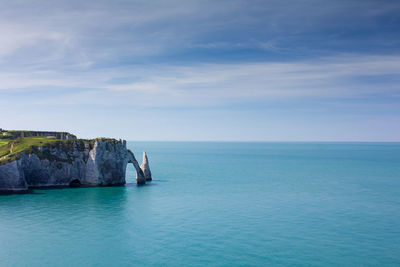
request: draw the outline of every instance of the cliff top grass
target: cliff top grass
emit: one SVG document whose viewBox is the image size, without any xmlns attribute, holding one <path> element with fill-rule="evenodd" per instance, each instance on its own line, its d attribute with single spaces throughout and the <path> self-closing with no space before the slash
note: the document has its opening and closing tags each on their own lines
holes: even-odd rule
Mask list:
<svg viewBox="0 0 400 267">
<path fill-rule="evenodd" d="M 27 138 L 7 139 L 0 139 L 0 164 L 12 161 L 16 158 L 19 153 L 30 150 L 33 147 L 38 147 L 58 142 L 66 141 L 68 140 L 63 140 L 57 139 L 53 137 L 25 137 Z"/>
<path fill-rule="evenodd" d="M 28 154 L 32 153 L 32 152 L 37 150 L 37 148 L 45 146 L 59 146 L 59 145 L 68 147 L 72 144 L 77 141 L 81 141 L 83 145 L 83 143 L 88 143 L 92 147 L 95 141 L 121 142 L 115 139 L 105 138 L 98 138 L 89 140 L 83 139 L 59 139 L 54 136 L 42 136 L 16 137 L 12 134 L 12 131 L 4 131 L 0 133 L 0 165 L 10 162 L 18 158 L 18 154 L 25 151 Z M 83 147 L 79 148 L 83 150 Z"/>
<path fill-rule="evenodd" d="M 9 140 L 6 140 L 0 139 L 0 146 L 5 145 L 3 144 L 8 144 Z"/>
</svg>

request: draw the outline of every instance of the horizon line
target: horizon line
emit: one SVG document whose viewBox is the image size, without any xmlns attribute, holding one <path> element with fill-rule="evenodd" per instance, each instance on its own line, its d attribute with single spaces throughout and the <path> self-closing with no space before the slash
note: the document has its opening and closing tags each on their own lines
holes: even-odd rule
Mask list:
<svg viewBox="0 0 400 267">
<path fill-rule="evenodd" d="M 361 140 L 354 141 L 348 140 L 344 141 L 340 141 L 330 140 L 329 141 L 309 140 L 304 141 L 288 140 L 283 141 L 277 140 L 130 140 L 126 139 L 126 141 L 131 142 L 177 142 L 175 143 L 183 142 L 181 143 L 187 142 L 202 143 L 206 142 L 215 143 L 400 143 L 400 139 L 399 141 L 359 141 Z"/>
</svg>

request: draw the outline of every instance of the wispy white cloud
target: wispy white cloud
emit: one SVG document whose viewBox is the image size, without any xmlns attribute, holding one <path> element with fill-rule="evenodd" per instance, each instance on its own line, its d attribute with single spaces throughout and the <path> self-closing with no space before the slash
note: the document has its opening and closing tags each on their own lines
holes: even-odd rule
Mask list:
<svg viewBox="0 0 400 267">
<path fill-rule="evenodd" d="M 55 31 L 47 30 L 40 28 L 33 27 L 30 25 L 14 23 L 9 23 L 3 20 L 4 21 L 0 21 L 0 62 L 5 63 L 4 57 L 20 52 L 25 49 L 29 50 L 36 46 L 50 43 L 54 43 L 57 45 L 58 49 L 62 49 L 68 46 L 69 40 L 69 36 L 64 33 Z M 53 51 L 48 51 L 46 59 L 51 55 Z"/>
<path fill-rule="evenodd" d="M 52 94 L 56 100 L 59 94 L 65 95 L 61 104 L 76 105 L 87 103 L 88 98 L 96 99 L 97 104 L 126 106 L 133 105 L 156 107 L 181 106 L 210 106 L 240 103 L 254 103 L 274 100 L 297 99 L 328 99 L 332 98 L 349 99 L 364 98 L 373 95 L 379 95 L 387 97 L 397 97 L 400 91 L 398 82 L 386 83 L 378 83 L 360 82 L 359 77 L 377 77 L 391 75 L 400 75 L 400 57 L 384 56 L 353 56 L 347 55 L 340 57 L 326 58 L 318 60 L 286 63 L 201 64 L 188 66 L 154 65 L 82 71 L 68 74 L 53 71 L 26 73 L 0 73 L 1 84 L 0 91 L 6 94 L 15 90 L 41 91 L 43 86 L 54 92 L 48 96 L 39 96 L 39 104 L 53 103 Z M 129 82 L 120 84 L 110 84 L 108 81 L 124 76 Z M 82 88 L 77 91 L 73 88 Z"/>
<path fill-rule="evenodd" d="M 149 56 L 178 55 L 196 49 L 250 49 L 281 52 L 289 54 L 296 50 L 316 49 L 311 45 L 322 46 L 321 41 L 338 45 L 342 41 L 351 46 L 351 41 L 340 37 L 356 27 L 367 29 L 376 27 L 377 19 L 400 11 L 400 5 L 394 1 L 383 5 L 375 1 L 363 1 L 362 8 L 358 1 L 326 1 L 322 3 L 314 0 L 282 2 L 277 0 L 261 1 L 190 1 L 177 0 L 169 1 L 106 1 L 73 1 L 23 1 L 3 1 L 0 11 L 0 62 L 10 68 L 19 68 L 35 65 L 45 69 L 64 68 L 68 66 L 85 66 L 114 64 L 128 59 L 131 63 Z M 386 44 L 396 45 L 398 38 L 384 38 Z M 303 36 L 313 41 L 305 44 Z M 376 35 L 383 31 L 375 30 Z M 370 43 L 380 38 L 374 38 Z M 196 60 L 202 60 L 199 55 Z M 361 8 L 362 11 L 353 13 Z"/>
</svg>

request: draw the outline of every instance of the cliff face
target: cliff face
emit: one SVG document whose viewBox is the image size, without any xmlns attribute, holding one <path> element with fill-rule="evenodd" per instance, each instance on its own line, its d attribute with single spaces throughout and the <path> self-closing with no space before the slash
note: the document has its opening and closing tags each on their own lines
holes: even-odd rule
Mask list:
<svg viewBox="0 0 400 267">
<path fill-rule="evenodd" d="M 25 191 L 32 187 L 78 186 L 102 186 L 121 185 L 125 184 L 126 165 L 132 162 L 137 172 L 137 184 L 144 184 L 146 180 L 143 172 L 135 158 L 134 154 L 126 148 L 126 142 L 109 139 L 81 140 L 77 139 L 45 145 L 40 147 L 33 147 L 29 152 L 25 151 L 20 153 L 14 161 L 0 165 L 0 191 L 5 192 Z"/>
</svg>

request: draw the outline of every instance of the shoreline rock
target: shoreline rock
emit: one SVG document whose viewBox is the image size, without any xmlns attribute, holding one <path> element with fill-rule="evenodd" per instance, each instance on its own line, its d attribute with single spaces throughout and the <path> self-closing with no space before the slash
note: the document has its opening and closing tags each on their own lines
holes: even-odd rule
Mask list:
<svg viewBox="0 0 400 267">
<path fill-rule="evenodd" d="M 152 181 L 152 175 L 150 169 L 147 155 L 145 151 L 143 152 L 143 156 L 142 165 L 141 163 L 140 167 L 144 174 L 146 181 Z"/>
<path fill-rule="evenodd" d="M 130 150 L 126 148 L 126 141 L 111 139 L 99 138 L 92 140 L 87 140 L 77 139 L 51 144 L 46 144 L 40 147 L 33 147 L 28 152 L 24 151 L 18 154 L 15 160 L 0 165 L 0 193 L 16 193 L 27 192 L 32 188 L 67 187 L 90 186 L 113 186 L 126 184 L 126 165 L 132 163 L 136 170 L 136 179 L 138 184 L 145 184 L 147 177 L 138 163 L 134 155 Z M 143 169 L 149 174 L 148 159 L 146 155 L 146 168 Z"/>
</svg>

